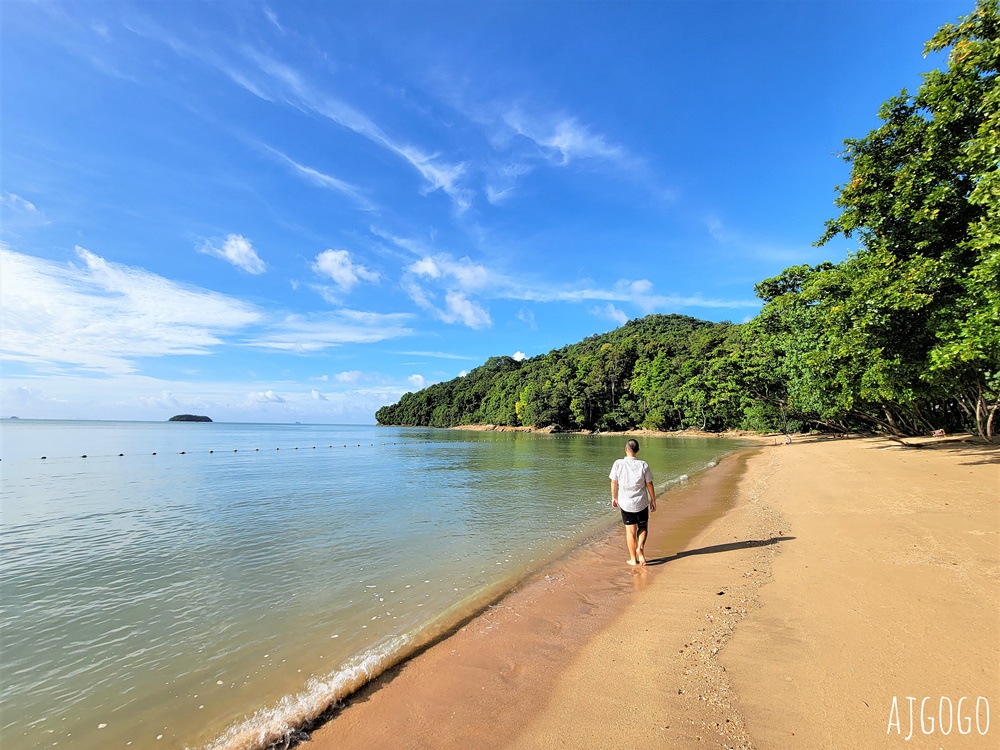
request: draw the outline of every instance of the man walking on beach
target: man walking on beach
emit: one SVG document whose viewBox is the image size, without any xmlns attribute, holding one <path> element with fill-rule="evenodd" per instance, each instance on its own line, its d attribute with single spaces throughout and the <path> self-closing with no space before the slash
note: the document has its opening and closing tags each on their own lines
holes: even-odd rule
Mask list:
<svg viewBox="0 0 1000 750">
<path fill-rule="evenodd" d="M 615 461 L 610 473 L 611 485 L 612 506 L 620 509 L 626 532 L 626 542 L 630 557 L 627 563 L 631 566 L 646 565 L 643 549 L 647 538 L 649 511 L 656 512 L 656 500 L 652 474 L 646 462 L 638 459 L 639 445 L 637 440 L 631 439 L 626 442 L 626 457 Z"/>
</svg>

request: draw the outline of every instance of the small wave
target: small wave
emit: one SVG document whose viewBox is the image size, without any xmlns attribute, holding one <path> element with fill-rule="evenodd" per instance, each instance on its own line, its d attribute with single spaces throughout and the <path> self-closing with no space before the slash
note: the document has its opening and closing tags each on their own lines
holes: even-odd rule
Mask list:
<svg viewBox="0 0 1000 750">
<path fill-rule="evenodd" d="M 230 728 L 203 750 L 265 750 L 273 746 L 286 744 L 296 735 L 310 728 L 329 709 L 390 669 L 405 661 L 463 624 L 511 590 L 534 571 L 556 556 L 540 559 L 534 568 L 518 571 L 472 594 L 414 631 L 393 636 L 380 644 L 353 657 L 325 677 L 310 679 L 298 694 L 285 696 L 273 706 L 261 710 Z"/>
<path fill-rule="evenodd" d="M 283 697 L 276 705 L 261 710 L 230 728 L 220 737 L 207 746 L 204 750 L 262 750 L 276 744 L 287 742 L 291 736 L 320 717 L 326 710 L 413 653 L 424 639 L 410 634 L 394 636 L 386 642 L 352 658 L 335 671 L 322 678 L 311 678 L 300 693 Z"/>
</svg>

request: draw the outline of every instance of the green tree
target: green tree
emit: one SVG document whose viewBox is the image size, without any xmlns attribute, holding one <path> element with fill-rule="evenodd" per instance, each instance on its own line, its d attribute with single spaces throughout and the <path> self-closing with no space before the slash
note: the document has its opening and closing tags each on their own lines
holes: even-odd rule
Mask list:
<svg viewBox="0 0 1000 750">
<path fill-rule="evenodd" d="M 852 165 L 851 180 L 839 189 L 840 216 L 828 222 L 821 244 L 840 234 L 859 237 L 863 246 L 835 270 L 834 293 L 813 297 L 829 336 L 811 364 L 828 363 L 842 386 L 843 407 L 861 407 L 867 418 L 903 435 L 918 432 L 949 418 L 953 404 L 964 410 L 983 438 L 992 438 L 994 416 L 1000 404 L 1000 225 L 1000 177 L 996 174 L 1000 157 L 1000 96 L 997 77 L 1000 66 L 1000 17 L 997 0 L 980 0 L 974 12 L 955 25 L 946 25 L 926 44 L 925 53 L 949 50 L 948 68 L 927 73 L 915 97 L 903 92 L 885 103 L 878 114 L 884 123 L 863 138 L 847 140 L 844 158 Z"/>
</svg>

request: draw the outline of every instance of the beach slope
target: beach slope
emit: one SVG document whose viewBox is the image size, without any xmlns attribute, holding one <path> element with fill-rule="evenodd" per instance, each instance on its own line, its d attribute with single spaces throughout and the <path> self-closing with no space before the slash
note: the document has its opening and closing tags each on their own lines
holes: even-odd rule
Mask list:
<svg viewBox="0 0 1000 750">
<path fill-rule="evenodd" d="M 634 571 L 625 566 L 618 538 L 583 549 L 353 699 L 313 736 L 312 748 L 349 748 L 390 741 L 393 747 L 830 748 L 847 747 L 995 747 L 1000 727 L 990 726 L 985 736 L 976 729 L 976 700 L 981 696 L 995 716 L 1000 709 L 1000 452 L 955 440 L 929 442 L 918 450 L 875 439 L 795 441 L 792 445 L 763 445 L 708 472 L 694 487 L 669 493 L 654 519 L 647 570 Z M 915 698 L 913 735 L 910 740 L 910 696 Z M 979 729 L 984 729 L 983 699 L 979 701 Z M 920 727 L 920 704 L 925 696 L 925 718 Z"/>
</svg>

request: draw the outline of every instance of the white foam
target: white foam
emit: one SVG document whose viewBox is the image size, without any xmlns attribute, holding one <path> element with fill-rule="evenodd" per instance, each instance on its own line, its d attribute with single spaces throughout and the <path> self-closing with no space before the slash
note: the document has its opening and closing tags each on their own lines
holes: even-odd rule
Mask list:
<svg viewBox="0 0 1000 750">
<path fill-rule="evenodd" d="M 258 712 L 227 730 L 220 738 L 207 746 L 206 750 L 258 750 L 285 739 L 296 729 L 315 719 L 328 708 L 380 674 L 399 659 L 401 654 L 414 640 L 411 635 L 401 635 L 348 661 L 338 670 L 322 678 L 313 678 L 308 681 L 304 690 L 295 695 L 282 698 L 276 705 Z"/>
</svg>

